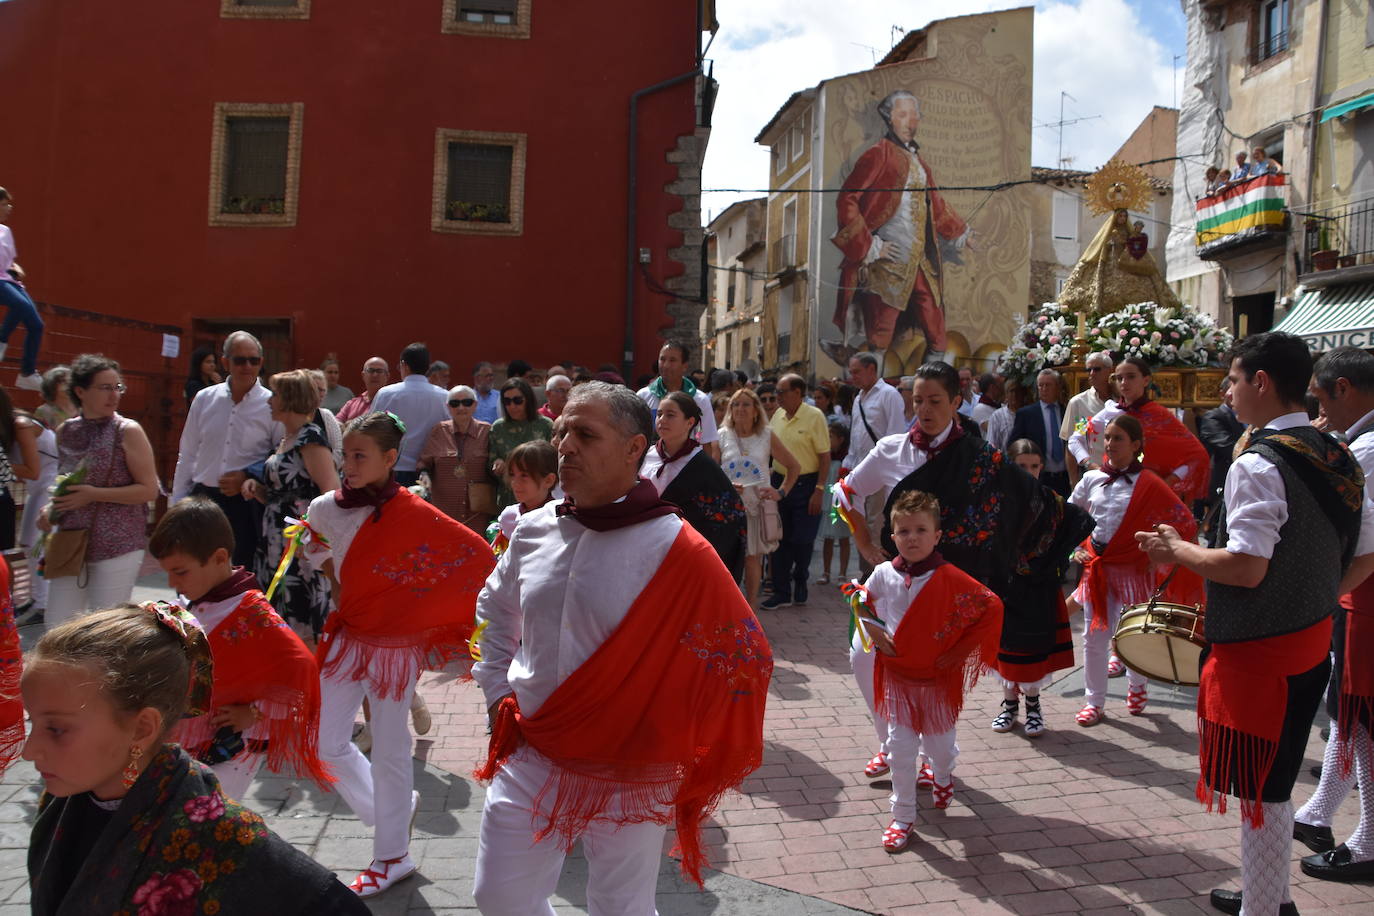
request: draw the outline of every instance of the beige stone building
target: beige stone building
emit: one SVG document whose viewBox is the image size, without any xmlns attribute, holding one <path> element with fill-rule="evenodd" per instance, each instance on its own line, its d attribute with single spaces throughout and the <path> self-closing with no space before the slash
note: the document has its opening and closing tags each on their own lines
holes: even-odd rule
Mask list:
<svg viewBox="0 0 1374 916">
<path fill-rule="evenodd" d="M 701 335 L 706 353 L 701 363 L 708 368 L 743 369 L 752 376 L 758 372 L 763 341 L 762 321 L 765 283 L 768 268 L 765 239 L 766 198 L 736 201 L 713 220 L 707 230 L 708 303 L 702 318 Z"/>
</svg>

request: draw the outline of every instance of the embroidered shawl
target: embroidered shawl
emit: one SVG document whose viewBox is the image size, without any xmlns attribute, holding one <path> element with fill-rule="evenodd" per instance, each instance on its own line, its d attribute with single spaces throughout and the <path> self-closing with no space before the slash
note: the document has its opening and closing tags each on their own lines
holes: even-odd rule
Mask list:
<svg viewBox="0 0 1374 916">
<path fill-rule="evenodd" d="M 720 466 L 702 451 L 687 463 L 663 491 L 662 499 L 679 507 L 685 520 L 709 542 L 737 582 L 742 577 L 746 551 L 746 517 L 740 496 Z"/>
<path fill-rule="evenodd" d="M 22 671 L 22 651 L 12 603 L 10 570 L 4 559 L 0 556 L 0 774 L 20 755 L 25 738 L 24 710 L 20 693 L 20 683 Z"/>
</svg>

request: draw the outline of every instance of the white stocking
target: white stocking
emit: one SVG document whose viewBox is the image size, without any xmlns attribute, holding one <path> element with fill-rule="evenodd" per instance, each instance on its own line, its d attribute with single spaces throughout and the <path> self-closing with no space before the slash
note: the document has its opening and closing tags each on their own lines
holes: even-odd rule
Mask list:
<svg viewBox="0 0 1374 916">
<path fill-rule="evenodd" d="M 1279 803 L 1262 803 L 1264 824 L 1258 828 L 1252 827 L 1248 820 L 1242 820 L 1241 829 L 1242 877 L 1242 901 L 1241 916 L 1273 916 L 1283 903 L 1290 902 L 1289 883 L 1290 860 L 1292 853 L 1294 812 L 1291 801 Z"/>
<path fill-rule="evenodd" d="M 1346 843 L 1352 854 L 1352 861 L 1359 862 L 1374 860 L 1374 743 L 1367 728 L 1363 724 L 1357 725 L 1354 740 L 1355 763 L 1352 779 L 1358 778 L 1360 788 L 1361 816 L 1355 831 Z"/>
<path fill-rule="evenodd" d="M 1330 725 L 1329 739 L 1324 753 L 1321 778 L 1312 797 L 1297 811 L 1296 820 L 1301 823 L 1321 827 L 1330 827 L 1335 813 L 1355 784 L 1356 776 L 1354 767 L 1348 775 L 1343 776 L 1338 758 L 1341 737 L 1337 722 L 1333 719 Z"/>
</svg>

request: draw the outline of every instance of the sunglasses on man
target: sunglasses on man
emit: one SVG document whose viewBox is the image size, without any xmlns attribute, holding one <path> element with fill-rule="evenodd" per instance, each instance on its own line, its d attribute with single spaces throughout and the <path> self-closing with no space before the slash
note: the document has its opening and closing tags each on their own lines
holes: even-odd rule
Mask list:
<svg viewBox="0 0 1374 916">
<path fill-rule="evenodd" d="M 469 398 L 462 398 L 460 399 L 449 399 L 447 403 L 450 408 L 465 407 L 470 407 L 476 404 L 475 399 Z"/>
<path fill-rule="evenodd" d="M 261 364 L 262 360 L 262 356 L 239 356 L 237 355 L 230 358 L 234 366 L 244 366 L 249 365 L 256 366 Z"/>
</svg>

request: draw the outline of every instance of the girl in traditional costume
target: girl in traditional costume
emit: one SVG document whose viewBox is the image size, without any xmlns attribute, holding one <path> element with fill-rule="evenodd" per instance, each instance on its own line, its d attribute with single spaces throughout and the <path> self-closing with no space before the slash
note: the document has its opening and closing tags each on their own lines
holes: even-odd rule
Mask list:
<svg viewBox="0 0 1374 916">
<path fill-rule="evenodd" d="M 168 575 L 169 584 L 189 602 L 189 609 L 206 633 L 215 661 L 213 691 L 207 714 L 185 720 L 176 732 L 176 740 L 196 759 L 211 766 L 226 797 L 242 800 L 263 763 L 274 773 L 286 769 L 326 787 L 332 780 L 318 755 L 320 691 L 318 666 L 310 649 L 278 613 L 261 590 L 255 573 L 230 563 L 235 538 L 228 518 L 214 502 L 194 497 L 177 502 L 164 515 L 150 536 L 149 550 Z"/>
<path fill-rule="evenodd" d="M 1210 459 L 1205 447 L 1171 411 L 1150 398 L 1152 371 L 1148 363 L 1140 357 L 1130 356 L 1117 365 L 1114 376 L 1120 397 L 1108 401 L 1105 407 L 1088 421 L 1085 429 L 1076 432 L 1069 438 L 1069 449 L 1084 471 L 1101 466 L 1106 426 L 1116 417 L 1125 413 L 1138 420 L 1150 445 L 1141 460 L 1144 468 L 1161 477 L 1187 506 L 1204 497 L 1209 476 Z"/>
<path fill-rule="evenodd" d="M 20 695 L 20 684 L 22 669 L 22 649 L 15 618 L 11 587 L 12 580 L 8 564 L 0 556 L 0 774 L 18 757 L 25 738 L 24 711 Z"/>
<path fill-rule="evenodd" d="M 496 561 L 481 537 L 397 484 L 393 471 L 405 427 L 394 415 L 375 412 L 351 421 L 344 433 L 344 483 L 341 489 L 318 497 L 311 504 L 307 520 L 312 551 L 331 567 L 339 585 L 337 610 L 328 617 L 317 657 L 321 670 L 320 754 L 336 779 L 335 788 L 363 823 L 374 827 L 374 860 L 349 885 L 360 897 L 372 897 L 413 873 L 417 867 L 409 855 L 409 830 L 419 803 L 413 788 L 412 739 L 406 720 L 421 669 L 440 669 L 450 661 L 468 659 L 476 597 Z M 354 718 L 366 697 L 371 708 L 372 762 L 351 741 Z"/>
<path fill-rule="evenodd" d="M 905 849 L 917 814 L 917 795 L 922 768 L 917 760 L 923 754 L 933 772 L 933 797 L 936 808 L 947 808 L 953 797 L 952 769 L 958 754 L 955 729 L 966 691 L 972 688 L 985 666 L 995 664 L 1002 621 L 1002 603 L 989 589 L 945 561 L 935 549 L 941 534 L 940 503 L 930 494 L 908 489 L 890 507 L 891 534 L 898 556 L 877 566 L 863 587 L 868 598 L 859 621 L 876 649 L 873 680 L 875 718 L 888 723 L 887 754 L 892 776 L 892 822 L 882 835 L 882 845 L 889 853 Z"/>
<path fill-rule="evenodd" d="M 1121 413 L 1108 423 L 1104 432 L 1105 456 L 1102 468 L 1088 471 L 1076 486 L 1069 501 L 1091 514 L 1097 524 L 1090 539 L 1084 541 L 1074 557 L 1083 564 L 1083 576 L 1074 598 L 1084 609 L 1084 653 L 1085 705 L 1076 717 L 1080 726 L 1093 726 L 1102 720 L 1107 685 L 1110 644 L 1124 606 L 1148 602 L 1167 572 L 1155 568 L 1137 545 L 1135 532 L 1152 531 L 1160 524 L 1170 525 L 1191 542 L 1196 533 L 1196 522 L 1190 511 L 1156 474 L 1142 467 L 1139 456 L 1147 446 L 1141 423 L 1133 416 Z M 1161 599 L 1175 603 L 1196 604 L 1202 601 L 1203 582 L 1195 573 L 1179 568 Z M 1147 678 L 1142 674 L 1128 669 L 1127 707 L 1131 715 L 1142 715 L 1147 703 Z"/>
<path fill-rule="evenodd" d="M 515 502 L 505 508 L 498 519 L 499 543 L 508 544 L 513 535 L 520 516 L 544 505 L 551 499 L 558 483 L 556 450 L 550 442 L 543 440 L 535 440 L 519 444 L 507 458 L 507 474 Z"/>
<path fill-rule="evenodd" d="M 650 481 L 663 499 L 681 508 L 685 520 L 709 542 L 736 581 L 742 578 L 746 553 L 747 523 L 743 503 L 734 486 L 721 468 L 702 448 L 696 438 L 702 417 L 701 409 L 692 397 L 682 392 L 672 392 L 660 399 L 654 428 L 660 438 L 647 452 L 640 473 Z"/>
<path fill-rule="evenodd" d="M 168 738 L 182 715 L 204 715 L 210 707 L 213 671 L 208 639 L 186 611 L 161 602 L 96 612 L 49 630 L 28 656 L 21 697 L 34 723 L 23 753 L 45 780 L 28 856 L 32 912 L 40 916 L 128 913 L 176 913 L 367 914 L 366 907 L 329 871 L 272 833 L 258 816 L 224 795 L 214 774 Z"/>
</svg>

